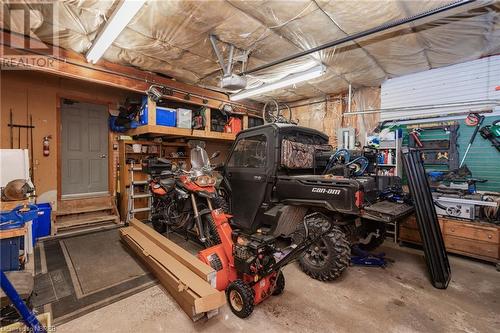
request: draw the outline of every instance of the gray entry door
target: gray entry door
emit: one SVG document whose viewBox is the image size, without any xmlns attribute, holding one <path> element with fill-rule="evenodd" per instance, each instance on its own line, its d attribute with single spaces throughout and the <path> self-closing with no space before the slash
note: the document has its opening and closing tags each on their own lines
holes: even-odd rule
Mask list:
<svg viewBox="0 0 500 333">
<path fill-rule="evenodd" d="M 108 189 L 108 130 L 107 126 L 108 112 L 106 106 L 86 103 L 80 103 L 62 99 L 61 104 L 61 131 L 62 135 L 61 140 L 61 152 L 62 196 L 78 195 L 82 196 L 96 194 L 107 193 Z"/>
</svg>

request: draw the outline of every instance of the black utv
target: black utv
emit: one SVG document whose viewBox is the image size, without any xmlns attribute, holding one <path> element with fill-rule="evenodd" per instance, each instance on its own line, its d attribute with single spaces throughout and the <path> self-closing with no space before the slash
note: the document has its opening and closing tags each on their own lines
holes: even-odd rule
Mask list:
<svg viewBox="0 0 500 333">
<path fill-rule="evenodd" d="M 229 208 L 233 216 L 232 223 L 234 227 L 250 232 L 260 232 L 285 238 L 293 238 L 293 233 L 311 223 L 301 223 L 307 218 L 314 219 L 318 225 L 333 225 L 330 231 L 301 255 L 299 262 L 301 269 L 313 278 L 321 280 L 333 280 L 339 277 L 349 264 L 351 246 L 355 244 L 365 250 L 372 250 L 382 243 L 385 237 L 385 224 L 393 221 L 411 212 L 413 208 L 407 204 L 379 199 L 380 187 L 387 185 L 387 179 L 382 186 L 376 176 L 352 176 L 347 166 L 342 166 L 347 169 L 339 176 L 337 172 L 318 170 L 317 156 L 333 155 L 335 151 L 328 144 L 328 136 L 316 130 L 289 124 L 273 123 L 247 129 L 238 134 L 228 158 L 222 170 L 223 180 L 220 189 L 229 202 Z"/>
</svg>

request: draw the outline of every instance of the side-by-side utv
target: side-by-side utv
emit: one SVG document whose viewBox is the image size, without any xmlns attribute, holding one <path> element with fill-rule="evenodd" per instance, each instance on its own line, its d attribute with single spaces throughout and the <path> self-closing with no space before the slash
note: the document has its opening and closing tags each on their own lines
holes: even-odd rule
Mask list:
<svg viewBox="0 0 500 333">
<path fill-rule="evenodd" d="M 339 277 L 349 264 L 351 246 L 355 244 L 367 250 L 372 250 L 382 243 L 385 237 L 385 224 L 392 222 L 412 212 L 412 206 L 406 203 L 384 200 L 379 197 L 387 181 L 382 184 L 378 177 L 369 175 L 347 164 L 339 166 L 346 169 L 341 174 L 327 170 L 318 170 L 316 160 L 319 152 L 334 155 L 335 151 L 328 145 L 328 136 L 316 130 L 289 124 L 273 123 L 244 130 L 238 134 L 228 158 L 222 170 L 223 180 L 220 191 L 225 192 L 233 218 L 231 222 L 233 229 L 238 229 L 248 233 L 260 233 L 297 242 L 296 235 L 307 234 L 307 230 L 297 233 L 301 228 L 306 230 L 311 223 L 317 223 L 319 227 L 327 221 L 335 226 L 299 256 L 299 264 L 303 271 L 315 279 L 324 280 L 333 280 Z"/>
</svg>

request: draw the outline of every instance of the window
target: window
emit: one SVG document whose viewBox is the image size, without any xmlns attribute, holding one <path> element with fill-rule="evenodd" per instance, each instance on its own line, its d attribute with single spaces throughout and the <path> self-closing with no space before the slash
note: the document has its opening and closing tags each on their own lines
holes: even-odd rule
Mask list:
<svg viewBox="0 0 500 333">
<path fill-rule="evenodd" d="M 267 152 L 267 141 L 265 135 L 259 135 L 251 137 L 245 138 L 238 141 L 229 161 L 228 166 L 231 167 L 258 168 L 262 168 L 266 166 Z"/>
</svg>

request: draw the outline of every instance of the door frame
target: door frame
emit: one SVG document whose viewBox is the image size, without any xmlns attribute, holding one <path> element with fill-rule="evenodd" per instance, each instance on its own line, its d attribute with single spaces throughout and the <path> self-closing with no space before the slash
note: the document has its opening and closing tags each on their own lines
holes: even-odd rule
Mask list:
<svg viewBox="0 0 500 333">
<path fill-rule="evenodd" d="M 76 94 L 62 94 L 58 93 L 56 96 L 56 123 L 57 131 L 56 129 L 57 136 L 56 143 L 57 165 L 57 201 L 60 202 L 65 199 L 62 199 L 62 149 L 61 145 L 62 137 L 62 124 L 61 120 L 62 104 L 62 99 L 69 99 L 77 101 L 77 102 L 102 105 L 106 106 L 106 110 L 109 116 L 110 105 L 114 103 L 106 100 L 101 100 Z M 111 195 L 113 192 L 114 177 L 113 168 L 113 139 L 112 132 L 108 129 L 108 188 L 107 195 Z M 101 195 L 91 195 L 79 195 L 72 197 L 68 197 L 67 200 L 84 198 L 97 197 Z"/>
</svg>

